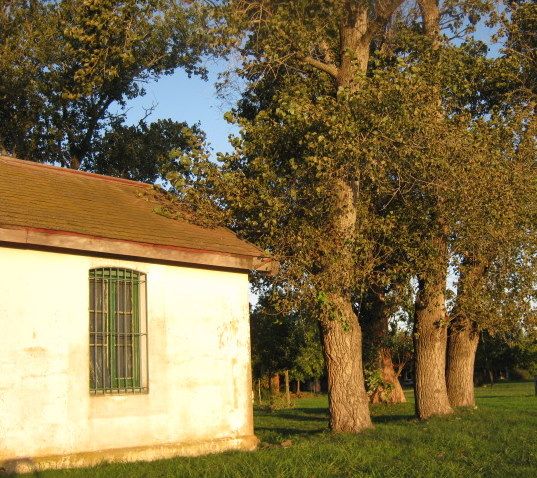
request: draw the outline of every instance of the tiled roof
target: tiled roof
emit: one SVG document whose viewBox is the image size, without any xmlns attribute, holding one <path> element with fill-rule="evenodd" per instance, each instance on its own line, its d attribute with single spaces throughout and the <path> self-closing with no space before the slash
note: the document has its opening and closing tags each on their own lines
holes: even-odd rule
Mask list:
<svg viewBox="0 0 537 478">
<path fill-rule="evenodd" d="M 206 228 L 181 220 L 168 218 L 156 213 L 155 208 L 159 206 L 152 193 L 153 186 L 142 183 L 82 172 L 0 156 L 0 228 L 28 228 L 123 241 L 146 244 L 155 247 L 190 249 L 207 252 L 256 257 L 265 255 L 258 248 L 240 239 L 231 231 L 225 228 Z"/>
</svg>

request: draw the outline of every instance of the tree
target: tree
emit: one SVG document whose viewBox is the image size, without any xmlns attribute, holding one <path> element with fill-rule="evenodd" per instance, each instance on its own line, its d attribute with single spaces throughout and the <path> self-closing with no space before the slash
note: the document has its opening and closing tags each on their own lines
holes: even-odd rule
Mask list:
<svg viewBox="0 0 537 478">
<path fill-rule="evenodd" d="M 458 265 L 459 275 L 457 295 L 451 318 L 447 357 L 447 382 L 450 401 L 453 406 L 475 406 L 473 380 L 475 355 L 481 331 L 486 329 L 493 333 L 511 332 L 521 327 L 530 330 L 535 327 L 532 297 L 535 293 L 536 266 L 535 261 L 535 213 L 534 198 L 536 193 L 534 155 L 526 156 L 524 148 L 514 142 L 512 135 L 507 135 L 491 149 L 483 148 L 487 165 L 478 170 L 488 172 L 485 192 L 489 200 L 484 203 L 482 196 L 480 203 L 490 204 L 484 216 L 481 212 L 481 221 L 474 217 L 471 236 L 459 237 L 454 246 L 461 252 Z M 490 128 L 485 136 L 490 142 L 502 127 L 496 123 L 494 132 Z M 518 130 L 517 137 L 522 138 L 528 133 Z M 471 206 L 472 196 L 468 194 L 466 206 Z M 477 183 L 472 182 L 475 193 Z M 466 178 L 471 181 L 472 173 Z"/>
<path fill-rule="evenodd" d="M 296 311 L 284 317 L 273 304 L 274 298 L 273 293 L 265 293 L 258 301 L 251 314 L 251 325 L 253 372 L 255 378 L 271 377 L 275 374 L 286 371 L 294 379 L 298 381 L 320 378 L 324 373 L 324 363 L 319 338 L 319 332 L 318 325 L 309 317 Z"/>
<path fill-rule="evenodd" d="M 188 2 L 177 2 L 170 0 L 64 0 L 57 2 L 30 0 L 8 0 L 0 9 L 0 125 L 0 147 L 10 154 L 36 161 L 53 162 L 74 168 L 85 167 L 102 130 L 119 119 L 122 112 L 115 113 L 112 107 L 123 108 L 128 100 L 144 94 L 142 83 L 173 72 L 177 68 L 184 68 L 188 74 L 204 74 L 204 69 L 199 66 L 199 59 L 206 46 L 197 9 Z"/>
<path fill-rule="evenodd" d="M 448 253 L 448 230 L 444 213 L 442 192 L 437 186 L 429 189 L 426 194 L 429 217 L 425 219 L 428 224 L 428 234 L 427 243 L 429 247 L 418 270 L 418 289 L 414 319 L 414 347 L 415 351 L 414 384 L 416 413 L 421 418 L 451 413 L 445 381 L 445 357 L 447 334 L 445 315 L 445 293 Z M 422 12 L 424 33 L 431 41 L 431 66 L 435 67 L 437 63 L 437 52 L 440 46 L 440 12 L 437 2 L 433 0 L 420 1 L 419 6 Z M 439 95 L 437 79 L 433 79 L 433 89 L 436 94 L 436 100 L 440 107 L 441 96 Z M 443 126 L 443 113 L 439 108 L 435 113 L 437 117 L 436 123 Z M 431 157 L 437 160 L 445 157 L 438 151 L 434 151 Z M 443 171 L 444 177 L 439 178 L 441 183 L 445 180 L 447 171 Z M 436 131 L 432 136 L 438 138 Z M 432 101 L 436 101 L 433 95 Z"/>
<path fill-rule="evenodd" d="M 537 374 L 537 340 L 534 333 L 529 335 L 523 330 L 520 330 L 511 334 L 491 335 L 486 332 L 482 332 L 482 339 L 479 344 L 476 356 L 476 377 L 483 383 L 490 382 L 491 386 L 498 377 L 509 378 L 509 373 L 516 377 L 516 373 L 524 373 L 528 374 L 530 379 Z"/>
<path fill-rule="evenodd" d="M 246 49 L 252 61 L 246 61 L 243 68 L 253 75 L 262 76 L 264 71 L 284 71 L 286 64 L 291 64 L 314 78 L 313 82 L 322 94 L 310 90 L 314 103 L 319 103 L 322 114 L 316 113 L 310 98 L 306 104 L 312 109 L 300 108 L 302 114 L 306 115 L 308 123 L 297 121 L 285 134 L 311 136 L 312 142 L 320 142 L 321 149 L 298 147 L 305 153 L 298 161 L 312 161 L 316 158 L 319 177 L 324 173 L 327 183 L 321 185 L 318 179 L 313 182 L 323 192 L 317 195 L 321 206 L 314 209 L 324 215 L 325 224 L 317 228 L 315 243 L 322 247 L 313 253 L 321 260 L 309 271 L 301 271 L 294 279 L 306 281 L 300 289 L 309 289 L 310 299 L 309 309 L 316 311 L 322 326 L 322 337 L 328 376 L 330 424 L 333 431 L 355 432 L 371 427 L 361 359 L 361 330 L 351 304 L 351 294 L 356 282 L 354 251 L 357 242 L 355 230 L 358 216 L 357 193 L 357 176 L 339 165 L 343 151 L 330 151 L 330 146 L 323 148 L 326 139 L 321 131 L 330 133 L 330 120 L 340 107 L 345 108 L 350 97 L 360 89 L 360 80 L 367 70 L 371 43 L 382 31 L 401 1 L 377 2 L 371 7 L 375 9 L 375 17 L 370 14 L 370 6 L 362 2 L 321 2 L 313 8 L 311 2 L 264 2 L 239 0 L 229 2 L 224 10 L 228 26 L 233 30 L 247 32 Z M 288 94 L 280 98 L 280 109 L 286 117 L 280 119 L 293 121 L 293 111 L 282 103 L 292 100 Z M 301 189 L 297 172 L 293 175 L 298 187 L 284 186 L 289 194 L 302 195 L 306 189 Z M 309 92 L 296 83 L 288 86 L 299 90 L 302 98 Z M 327 157 L 327 167 L 322 166 L 323 156 Z M 270 172 L 267 170 L 263 180 L 268 181 Z M 327 240 L 319 241 L 319 234 L 325 235 Z M 238 169 L 230 160 L 229 169 Z M 304 230 L 311 229 L 311 224 L 305 223 Z M 253 153 L 251 160 L 263 155 Z M 293 158 L 296 154 L 291 153 L 287 158 Z M 278 114 L 277 109 L 271 108 L 273 113 Z M 292 161 L 288 166 L 293 169 Z"/>
<path fill-rule="evenodd" d="M 159 179 L 164 180 L 175 172 L 188 166 L 183 163 L 187 157 L 197 154 L 204 149 L 205 135 L 196 124 L 191 127 L 185 123 L 176 122 L 171 120 L 159 120 L 153 123 L 148 124 L 142 121 L 137 126 L 126 126 L 120 122 L 115 123 L 96 140 L 92 153 L 88 158 L 84 168 L 97 173 L 126 178 L 138 181 L 153 183 Z"/>
<path fill-rule="evenodd" d="M 48 20 L 50 9 L 43 1 L 17 1 L 3 1 L 0 6 L 0 149 L 4 154 L 22 151 L 26 144 L 34 143 L 33 148 L 37 147 L 36 140 L 31 141 L 30 137 L 40 136 L 35 131 L 39 129 L 39 112 L 45 108 L 45 101 L 38 86 L 40 82 L 40 73 L 38 65 L 44 63 L 43 57 L 48 53 L 45 47 L 50 43 L 50 24 Z"/>
<path fill-rule="evenodd" d="M 467 167 L 461 185 L 466 192 L 459 214 L 463 220 L 459 223 L 454 247 L 459 275 L 457 298 L 451 317 L 447 359 L 447 382 L 450 401 L 453 406 L 474 406 L 474 366 L 475 356 L 482 330 L 486 329 L 494 334 L 512 334 L 521 327 L 528 331 L 534 328 L 531 296 L 535 294 L 536 211 L 534 198 L 537 193 L 535 162 L 536 155 L 534 113 L 536 103 L 534 82 L 535 50 L 528 46 L 536 39 L 531 34 L 531 7 L 512 5 L 510 18 L 505 20 L 503 32 L 507 36 L 502 57 L 488 62 L 492 65 L 483 74 L 484 81 L 479 90 L 486 101 L 486 107 L 481 113 L 481 157 L 477 156 Z M 486 182 L 481 180 L 486 171 Z M 483 215 L 483 204 L 487 210 Z"/>
</svg>

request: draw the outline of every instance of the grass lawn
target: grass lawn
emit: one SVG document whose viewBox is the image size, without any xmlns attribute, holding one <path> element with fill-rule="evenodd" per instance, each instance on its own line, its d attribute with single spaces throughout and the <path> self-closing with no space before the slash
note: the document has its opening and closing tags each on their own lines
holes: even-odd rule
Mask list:
<svg viewBox="0 0 537 478">
<path fill-rule="evenodd" d="M 372 412 L 376 428 L 359 435 L 333 435 L 327 432 L 327 401 L 325 396 L 297 400 L 293 409 L 274 412 L 256 411 L 256 433 L 262 442 L 259 451 L 249 453 L 234 452 L 195 458 L 179 458 L 148 463 L 102 465 L 91 469 L 43 472 L 38 475 L 43 478 L 62 477 L 76 478 L 147 477 L 350 477 L 370 476 L 375 477 L 403 476 L 408 477 L 537 477 L 537 399 L 534 395 L 533 383 L 502 383 L 494 386 L 476 389 L 478 409 L 459 412 L 453 416 L 432 419 L 426 422 L 417 421 L 413 415 L 412 392 L 407 392 L 408 404 L 373 407 Z"/>
</svg>

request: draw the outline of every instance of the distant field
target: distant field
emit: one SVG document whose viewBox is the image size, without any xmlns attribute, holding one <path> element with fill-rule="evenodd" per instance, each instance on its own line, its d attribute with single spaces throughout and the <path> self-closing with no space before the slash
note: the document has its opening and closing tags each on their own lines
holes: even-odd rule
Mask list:
<svg viewBox="0 0 537 478">
<path fill-rule="evenodd" d="M 180 458 L 149 463 L 103 465 L 92 469 L 42 472 L 40 478 L 63 477 L 109 478 L 114 477 L 271 477 L 400 477 L 537 477 L 537 399 L 534 395 L 533 383 L 522 383 L 504 383 L 477 389 L 478 409 L 460 412 L 450 417 L 432 419 L 426 422 L 417 421 L 413 416 L 412 391 L 408 392 L 409 403 L 402 405 L 374 406 L 372 410 L 376 429 L 356 436 L 344 435 L 335 436 L 327 432 L 327 401 L 325 396 L 297 400 L 293 409 L 274 412 L 256 411 L 256 433 L 262 442 L 260 449 L 252 453 L 237 452 L 194 458 Z"/>
</svg>

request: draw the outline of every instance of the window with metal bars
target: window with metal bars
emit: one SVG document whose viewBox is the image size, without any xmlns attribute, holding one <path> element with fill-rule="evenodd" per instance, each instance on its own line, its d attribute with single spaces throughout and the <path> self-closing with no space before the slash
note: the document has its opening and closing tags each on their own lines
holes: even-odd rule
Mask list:
<svg viewBox="0 0 537 478">
<path fill-rule="evenodd" d="M 134 270 L 119 268 L 98 268 L 90 270 L 89 276 L 90 302 L 90 392 L 95 394 L 118 393 L 139 393 L 147 390 L 147 351 L 146 300 L 145 288 L 146 278 L 145 274 Z"/>
</svg>

